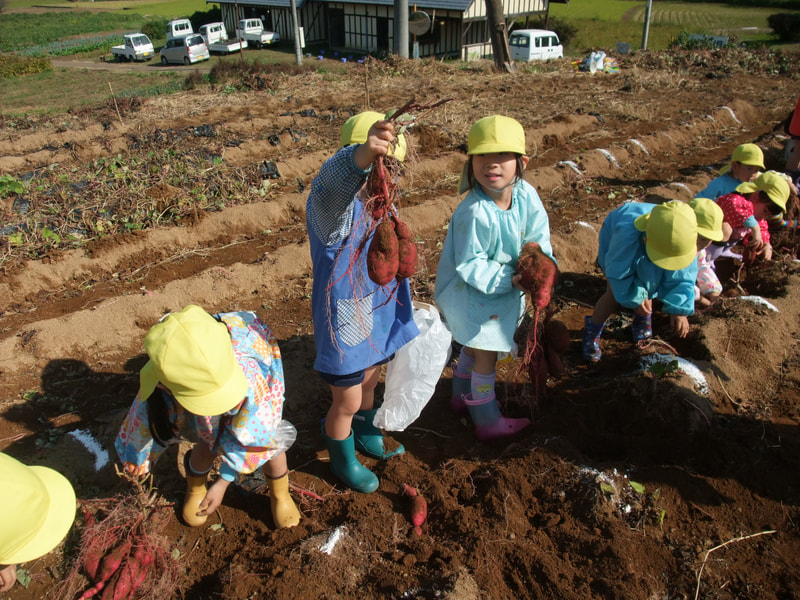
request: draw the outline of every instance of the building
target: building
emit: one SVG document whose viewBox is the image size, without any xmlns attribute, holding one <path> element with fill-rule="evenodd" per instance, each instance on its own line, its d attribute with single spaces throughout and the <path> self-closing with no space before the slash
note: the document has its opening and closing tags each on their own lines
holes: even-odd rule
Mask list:
<svg viewBox="0 0 800 600">
<path fill-rule="evenodd" d="M 394 33 L 394 0 L 352 0 L 345 2 L 329 0 L 296 0 L 298 23 L 302 29 L 305 45 L 324 44 L 335 50 L 353 53 L 380 55 L 392 52 Z M 424 0 L 409 6 L 410 21 L 414 21 L 414 31 L 425 31 L 416 35 L 409 31 L 409 57 L 461 58 L 467 60 L 487 57 L 492 54 L 485 0 Z M 219 4 L 224 22 L 229 31 L 235 31 L 235 24 L 242 18 L 261 18 L 266 29 L 278 32 L 282 40 L 294 40 L 294 31 L 290 0 L 206 0 L 210 4 Z M 517 19 L 524 18 L 526 23 L 533 17 L 538 21 L 547 17 L 550 0 L 504 0 L 504 13 L 508 24 Z"/>
</svg>

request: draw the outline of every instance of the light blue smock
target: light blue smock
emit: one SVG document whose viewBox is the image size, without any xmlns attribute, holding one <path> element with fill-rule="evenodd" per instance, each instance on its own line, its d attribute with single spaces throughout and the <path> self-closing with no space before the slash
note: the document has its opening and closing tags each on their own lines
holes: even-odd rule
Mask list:
<svg viewBox="0 0 800 600">
<path fill-rule="evenodd" d="M 726 173 L 717 177 L 710 181 L 706 188 L 697 194 L 694 198 L 705 198 L 715 200 L 722 196 L 733 192 L 742 182 L 726 172 Z"/>
<path fill-rule="evenodd" d="M 536 190 L 523 179 L 514 184 L 511 208 L 503 210 L 478 186 L 473 187 L 456 209 L 451 220 L 438 266 L 435 291 L 435 303 L 442 313 L 455 340 L 460 344 L 487 351 L 508 352 L 512 349 L 514 333 L 525 310 L 525 294 L 511 285 L 521 248 L 528 242 L 538 242 L 546 256 L 553 257 L 550 239 L 549 219 Z"/>
<path fill-rule="evenodd" d="M 633 309 L 639 306 L 647 299 L 659 299 L 663 305 L 663 313 L 685 316 L 691 315 L 694 311 L 694 288 L 698 270 L 696 257 L 689 266 L 681 270 L 671 271 L 657 266 L 647 257 L 644 234 L 635 228 L 634 222 L 639 216 L 650 213 L 656 205 L 647 203 L 629 202 L 609 213 L 600 229 L 597 261 L 606 277 L 616 301 L 626 308 Z"/>
</svg>

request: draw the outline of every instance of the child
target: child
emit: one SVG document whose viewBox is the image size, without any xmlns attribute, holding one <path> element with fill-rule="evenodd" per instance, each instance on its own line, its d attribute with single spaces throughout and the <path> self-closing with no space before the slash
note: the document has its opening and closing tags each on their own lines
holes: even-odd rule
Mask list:
<svg viewBox="0 0 800 600">
<path fill-rule="evenodd" d="M 403 161 L 407 143 L 402 135 L 395 137 L 393 124 L 376 112 L 364 112 L 350 118 L 343 126 L 341 138 L 342 148 L 324 163 L 313 182 L 306 209 L 313 271 L 312 311 L 317 356 L 314 367 L 329 385 L 332 393 L 332 403 L 324 422 L 323 435 L 329 453 L 331 471 L 351 489 L 365 493 L 375 492 L 379 484 L 377 476 L 359 462 L 355 454 L 355 449 L 377 458 L 385 459 L 402 452 L 402 446 L 393 452 L 385 452 L 381 431 L 372 424 L 376 410 L 374 397 L 381 367 L 400 348 L 420 333 L 413 320 L 410 286 L 407 279 L 385 287 L 373 283 L 367 275 L 366 246 L 362 252 L 359 247 L 373 223 L 359 194 L 376 159 L 381 156 Z"/>
<path fill-rule="evenodd" d="M 523 179 L 523 172 L 529 160 L 525 153 L 525 132 L 517 120 L 495 114 L 479 120 L 471 128 L 468 138 L 468 160 L 465 165 L 459 192 L 469 191 L 452 216 L 437 271 L 435 299 L 455 340 L 463 346 L 453 374 L 451 407 L 458 412 L 468 411 L 475 425 L 476 438 L 484 441 L 515 434 L 531 422 L 526 418 L 506 418 L 501 415 L 495 392 L 496 365 L 499 354 L 511 351 L 515 331 L 525 311 L 525 297 L 514 269 L 522 246 L 529 241 L 538 242 L 543 252 L 552 259 L 548 216 L 535 189 Z"/>
<path fill-rule="evenodd" d="M 800 98 L 798 98 L 797 104 L 792 114 L 787 127 L 787 133 L 791 136 L 792 146 L 791 152 L 787 159 L 786 166 L 786 170 L 790 175 L 796 185 L 800 184 Z"/>
<path fill-rule="evenodd" d="M 76 496 L 72 486 L 66 478 L 55 470 L 41 466 L 27 466 L 6 454 L 0 452 L 0 479 L 3 483 L 3 493 L 0 497 L 0 564 L 0 593 L 9 591 L 17 579 L 17 564 L 36 559 L 46 554 L 56 547 L 67 534 L 73 523 L 76 511 Z"/>
<path fill-rule="evenodd" d="M 272 333 L 252 312 L 223 313 L 212 316 L 198 306 L 190 305 L 178 312 L 168 314 L 148 331 L 144 343 L 149 360 L 139 373 L 139 391 L 118 434 L 115 446 L 126 471 L 136 476 L 148 473 L 153 463 L 181 431 L 196 443 L 184 460 L 187 488 L 182 510 L 183 521 L 190 526 L 202 525 L 221 503 L 226 489 L 239 473 L 252 473 L 262 466 L 269 485 L 271 510 L 275 525 L 281 529 L 299 524 L 300 514 L 289 494 L 288 469 L 285 451 L 294 440 L 293 427 L 282 419 L 285 388 L 280 350 Z M 220 477 L 206 490 L 207 476 L 217 455 L 221 457 Z"/>
<path fill-rule="evenodd" d="M 695 306 L 705 308 L 711 306 L 719 297 L 722 291 L 722 286 L 712 264 L 706 257 L 706 248 L 714 241 L 721 241 L 723 237 L 722 225 L 723 221 L 723 211 L 713 200 L 702 198 L 696 198 L 689 202 L 690 207 L 694 210 L 697 222 L 698 233 L 697 240 L 697 255 L 698 271 L 695 289 Z"/>
<path fill-rule="evenodd" d="M 719 197 L 732 192 L 742 183 L 751 181 L 758 175 L 760 170 L 765 170 L 763 152 L 757 145 L 748 143 L 741 145 L 734 150 L 731 160 L 721 171 L 719 176 L 711 181 L 706 188 L 696 195 L 697 198 L 709 198 L 713 200 Z"/>
<path fill-rule="evenodd" d="M 631 325 L 634 341 L 638 342 L 652 337 L 652 299 L 659 298 L 665 313 L 670 314 L 671 328 L 679 337 L 685 337 L 689 331 L 688 316 L 694 313 L 694 287 L 697 276 L 697 220 L 694 212 L 688 204 L 677 200 L 657 205 L 635 202 L 627 203 L 608 214 L 601 228 L 597 261 L 607 279 L 607 289 L 596 304 L 592 316 L 586 316 L 582 350 L 584 360 L 598 362 L 602 355 L 599 346 L 599 340 L 607 318 L 621 305 L 634 311 L 634 317 Z"/>
<path fill-rule="evenodd" d="M 707 248 L 707 255 L 712 263 L 721 256 L 742 257 L 729 251 L 731 247 L 741 242 L 745 245 L 749 254 L 753 257 L 760 256 L 769 261 L 773 255 L 767 218 L 783 214 L 790 192 L 789 184 L 784 177 L 773 171 L 767 171 L 753 181 L 740 184 L 734 192 L 718 198 L 717 202 L 724 212 L 723 241 L 714 243 Z"/>
</svg>

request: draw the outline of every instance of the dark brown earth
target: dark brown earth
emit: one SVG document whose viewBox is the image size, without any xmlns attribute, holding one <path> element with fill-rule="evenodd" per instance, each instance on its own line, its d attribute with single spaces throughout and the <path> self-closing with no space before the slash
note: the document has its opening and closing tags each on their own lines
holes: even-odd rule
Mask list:
<svg viewBox="0 0 800 600">
<path fill-rule="evenodd" d="M 171 595 L 178 598 L 605 599 L 786 599 L 800 597 L 800 413 L 798 403 L 800 313 L 795 236 L 781 235 L 774 262 L 744 269 L 724 263 L 726 296 L 716 307 L 693 316 L 687 339 L 672 338 L 663 315 L 653 321 L 658 342 L 645 349 L 633 347 L 624 314 L 611 322 L 603 339 L 604 359 L 594 366 L 581 363 L 579 343 L 583 319 L 606 285 L 594 262 L 599 227 L 607 212 L 624 201 L 688 200 L 708 182 L 741 142 L 759 143 L 770 168 L 783 168 L 783 122 L 800 92 L 799 74 L 782 75 L 702 52 L 620 57 L 620 74 L 576 74 L 568 60 L 513 75 L 495 73 L 488 64 L 453 65 L 403 60 L 365 72 L 360 64 L 343 71 L 274 76 L 267 91 L 227 93 L 207 88 L 133 103 L 118 115 L 113 105 L 61 117 L 4 118 L 0 136 L 0 173 L 68 179 L 90 171 L 99 157 L 146 157 L 169 148 L 202 164 L 211 154 L 223 159 L 207 168 L 215 183 L 244 177 L 261 186 L 260 165 L 273 160 L 280 174 L 265 194 L 179 223 L 91 241 L 85 249 L 61 249 L 36 260 L 4 262 L 0 284 L 0 449 L 28 463 L 54 466 L 70 478 L 86 507 L 131 490 L 109 464 L 95 471 L 95 457 L 69 432 L 84 430 L 115 459 L 112 441 L 137 388 L 144 335 L 163 313 L 194 302 L 210 311 L 253 310 L 275 331 L 282 349 L 287 389 L 285 415 L 300 433 L 288 456 L 303 521 L 292 530 L 274 530 L 266 493 L 251 481 L 229 490 L 221 510 L 204 528 L 186 529 L 172 513 L 161 534 L 184 574 Z M 311 270 L 303 217 L 307 190 L 322 162 L 334 152 L 343 120 L 366 107 L 385 111 L 412 99 L 454 98 L 419 124 L 412 136 L 417 156 L 401 181 L 401 214 L 418 236 L 423 260 L 411 285 L 417 300 L 431 302 L 440 243 L 458 198 L 456 190 L 468 128 L 478 118 L 498 112 L 522 122 L 532 160 L 525 177 L 537 188 L 548 211 L 561 277 L 554 302 L 573 339 L 564 376 L 549 381 L 546 397 L 535 400 L 512 362 L 500 372 L 498 390 L 508 415 L 534 414 L 534 425 L 512 441 L 477 443 L 469 423 L 448 411 L 451 371 L 446 368 L 433 397 L 415 424 L 391 435 L 407 452 L 385 464 L 363 458 L 381 479 L 380 489 L 369 496 L 346 491 L 329 472 L 318 427 L 329 403 L 328 390 L 311 369 L 314 356 L 310 310 Z M 18 584 L 8 597 L 25 600 L 65 596 L 61 581 L 82 582 L 74 564 L 84 520 L 80 515 L 65 545 L 24 567 L 33 577 L 27 590 Z M 186 194 L 172 174 L 144 172 L 133 181 L 155 205 L 180 201 Z M 175 448 L 156 465 L 154 483 L 162 500 L 180 505 L 184 485 Z M 637 363 L 643 355 L 670 351 L 696 366 L 709 389 L 682 372 L 659 376 Z M 418 487 L 430 503 L 422 536 L 413 534 L 403 483 Z M 18 222 L 13 195 L 1 200 L 6 223 Z M 330 555 L 319 549 L 339 527 L 346 529 Z M 212 138 L 186 134 L 203 125 L 216 128 Z M 779 310 L 737 297 L 742 295 L 761 296 Z"/>
</svg>

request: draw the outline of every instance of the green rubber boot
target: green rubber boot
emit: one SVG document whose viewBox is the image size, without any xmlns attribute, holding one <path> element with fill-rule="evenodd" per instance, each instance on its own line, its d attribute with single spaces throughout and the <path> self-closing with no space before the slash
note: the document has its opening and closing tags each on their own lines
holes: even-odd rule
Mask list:
<svg viewBox="0 0 800 600">
<path fill-rule="evenodd" d="M 323 437 L 329 453 L 331 472 L 351 489 L 364 493 L 374 492 L 379 487 L 379 481 L 377 476 L 359 462 L 355 454 L 354 435 L 352 431 L 346 439 L 340 440 L 329 438 L 325 433 L 323 428 Z"/>
<path fill-rule="evenodd" d="M 361 410 L 355 413 L 352 423 L 352 428 L 355 441 L 355 448 L 360 452 L 377 459 L 387 460 L 393 456 L 403 454 L 405 449 L 401 443 L 396 450 L 388 452 L 385 451 L 382 431 L 373 425 L 374 419 L 377 409 L 371 409 L 369 410 Z"/>
</svg>

